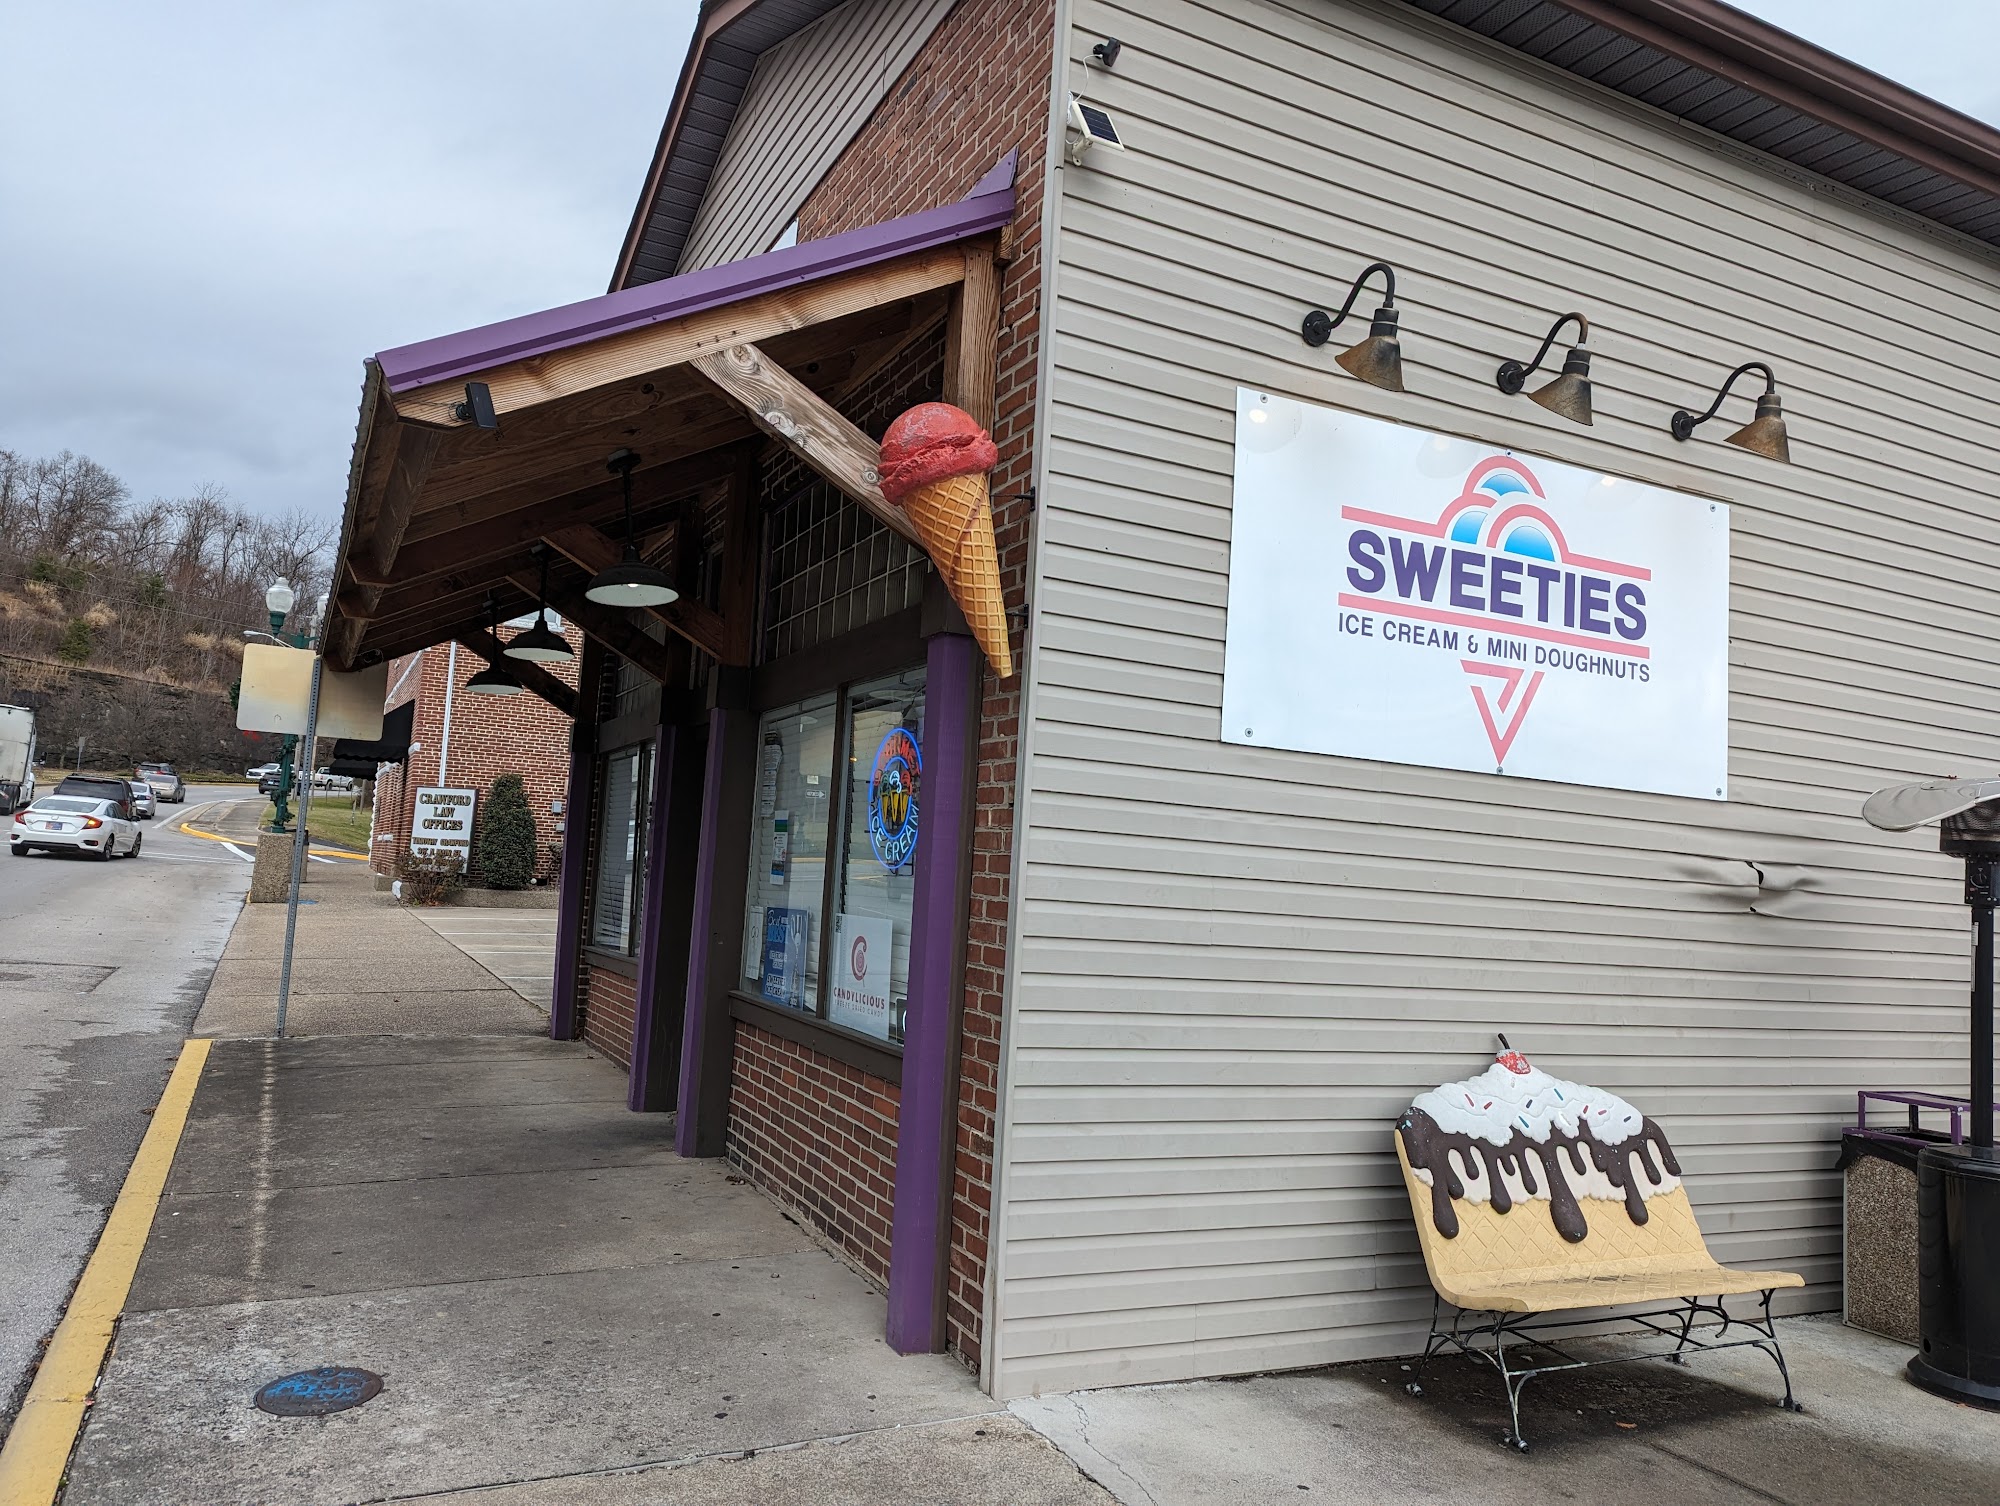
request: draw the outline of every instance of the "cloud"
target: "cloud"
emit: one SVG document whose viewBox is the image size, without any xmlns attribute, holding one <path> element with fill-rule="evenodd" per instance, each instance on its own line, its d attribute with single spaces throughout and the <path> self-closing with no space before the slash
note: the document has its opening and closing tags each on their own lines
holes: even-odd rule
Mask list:
<svg viewBox="0 0 2000 1506">
<path fill-rule="evenodd" d="M 0 328 L 0 445 L 39 455 L 66 448 L 90 454 L 126 480 L 137 497 L 181 494 L 211 480 L 254 509 L 338 512 L 345 483 L 364 355 L 386 347 L 602 292 L 665 115 L 695 14 L 694 0 L 600 0 L 560 8 L 518 0 L 414 5 L 375 0 L 277 6 L 212 0 L 157 6 L 67 3 L 10 9 L 1 52 L 0 153 Z"/>
</svg>

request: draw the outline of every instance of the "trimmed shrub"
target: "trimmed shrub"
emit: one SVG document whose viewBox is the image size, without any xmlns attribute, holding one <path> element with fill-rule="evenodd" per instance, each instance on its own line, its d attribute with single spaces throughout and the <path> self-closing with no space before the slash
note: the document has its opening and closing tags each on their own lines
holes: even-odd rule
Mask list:
<svg viewBox="0 0 2000 1506">
<path fill-rule="evenodd" d="M 533 881 L 537 856 L 536 827 L 527 800 L 521 775 L 510 773 L 496 777 L 486 796 L 479 824 L 479 873 L 486 887 L 504 890 L 525 888 Z"/>
<path fill-rule="evenodd" d="M 397 873 L 402 883 L 401 902 L 408 905 L 429 906 L 443 904 L 463 884 L 463 862 L 457 854 L 439 848 L 419 851 L 405 851 L 398 856 Z"/>
</svg>

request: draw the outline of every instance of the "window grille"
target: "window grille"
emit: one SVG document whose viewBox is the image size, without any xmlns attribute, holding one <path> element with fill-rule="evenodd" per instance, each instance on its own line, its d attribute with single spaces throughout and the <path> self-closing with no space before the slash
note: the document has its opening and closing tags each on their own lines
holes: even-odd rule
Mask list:
<svg viewBox="0 0 2000 1506">
<path fill-rule="evenodd" d="M 816 645 L 920 603 L 929 562 L 923 552 L 844 497 L 832 484 L 815 479 L 791 494 L 768 514 L 762 658 L 767 662 Z"/>
</svg>

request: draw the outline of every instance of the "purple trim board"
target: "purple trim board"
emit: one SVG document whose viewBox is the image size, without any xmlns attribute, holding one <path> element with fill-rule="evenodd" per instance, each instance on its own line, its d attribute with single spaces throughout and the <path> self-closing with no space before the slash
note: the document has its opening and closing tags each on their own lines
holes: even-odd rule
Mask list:
<svg viewBox="0 0 2000 1506">
<path fill-rule="evenodd" d="M 948 1197 L 956 1139 L 955 1006 L 961 975 L 964 936 L 960 900 L 971 842 L 971 755 L 976 747 L 978 651 L 971 637 L 940 633 L 927 646 L 925 786 L 921 793 L 925 824 L 915 858 L 915 875 L 885 1337 L 899 1354 L 943 1349 L 942 1286 L 949 1250 Z"/>
<path fill-rule="evenodd" d="M 582 301 L 380 352 L 375 358 L 391 393 L 478 373 L 510 361 L 537 356 L 861 268 L 998 229 L 1013 220 L 1016 153 L 1010 152 L 959 202 L 687 274 L 624 289 Z"/>
</svg>

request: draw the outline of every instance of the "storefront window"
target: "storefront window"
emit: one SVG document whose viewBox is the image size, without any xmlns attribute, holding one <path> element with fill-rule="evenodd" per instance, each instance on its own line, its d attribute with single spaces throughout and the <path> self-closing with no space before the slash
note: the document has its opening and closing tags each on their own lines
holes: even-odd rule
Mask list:
<svg viewBox="0 0 2000 1506">
<path fill-rule="evenodd" d="M 901 1042 L 907 997 L 915 857 L 921 820 L 924 671 L 919 668 L 771 712 L 760 724 L 760 760 L 742 966 L 744 991 L 878 1039 Z M 847 771 L 836 787 L 835 767 Z"/>
<path fill-rule="evenodd" d="M 916 670 L 849 688 L 846 713 L 847 782 L 844 792 L 844 838 L 835 882 L 833 951 L 829 965 L 836 984 L 829 994 L 829 1019 L 883 1039 L 902 1041 L 908 986 L 909 954 L 915 885 L 914 860 L 921 826 L 924 671 Z"/>
<path fill-rule="evenodd" d="M 832 804 L 838 697 L 830 694 L 767 713 L 760 723 L 758 780 L 748 882 L 743 977 L 747 990 L 771 1003 L 819 1014 L 819 958 L 825 898 L 827 836 Z"/>
<path fill-rule="evenodd" d="M 636 954 L 642 914 L 648 816 L 651 804 L 652 746 L 649 742 L 607 754 L 600 764 L 601 800 L 592 904 L 591 943 L 596 946 L 628 955 Z"/>
</svg>

